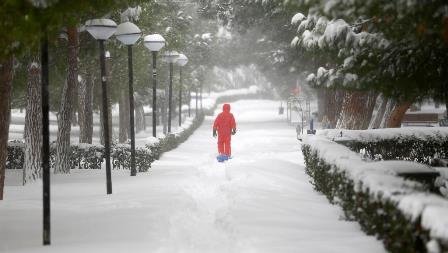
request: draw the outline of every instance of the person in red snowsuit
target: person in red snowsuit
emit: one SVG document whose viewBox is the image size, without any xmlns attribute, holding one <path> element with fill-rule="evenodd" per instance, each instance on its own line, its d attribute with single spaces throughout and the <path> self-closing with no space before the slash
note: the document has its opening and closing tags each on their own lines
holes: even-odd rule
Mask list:
<svg viewBox="0 0 448 253">
<path fill-rule="evenodd" d="M 213 135 L 215 138 L 218 134 L 218 151 L 220 155 L 225 155 L 229 157 L 231 156 L 231 135 L 234 135 L 236 132 L 236 124 L 235 119 L 232 113 L 230 113 L 230 104 L 223 104 L 223 110 L 216 118 L 213 125 Z"/>
</svg>

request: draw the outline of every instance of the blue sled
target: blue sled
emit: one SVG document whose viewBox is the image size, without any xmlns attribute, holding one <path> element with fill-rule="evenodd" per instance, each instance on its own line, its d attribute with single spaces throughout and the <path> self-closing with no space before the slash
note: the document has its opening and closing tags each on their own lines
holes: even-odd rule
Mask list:
<svg viewBox="0 0 448 253">
<path fill-rule="evenodd" d="M 230 158 L 226 155 L 218 155 L 217 157 L 217 161 L 222 163 L 223 162 L 224 162 Z"/>
</svg>

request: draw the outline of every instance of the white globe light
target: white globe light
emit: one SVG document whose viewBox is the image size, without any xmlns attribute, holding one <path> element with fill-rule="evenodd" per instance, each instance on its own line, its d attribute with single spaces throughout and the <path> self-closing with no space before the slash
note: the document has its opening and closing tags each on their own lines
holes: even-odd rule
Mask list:
<svg viewBox="0 0 448 253">
<path fill-rule="evenodd" d="M 179 54 L 179 55 L 176 62 L 179 66 L 185 66 L 188 62 L 188 58 L 183 54 Z"/>
<path fill-rule="evenodd" d="M 161 35 L 157 34 L 153 34 L 145 36 L 144 41 L 144 45 L 151 51 L 160 51 L 165 45 L 165 40 Z"/>
<path fill-rule="evenodd" d="M 176 51 L 168 51 L 163 55 L 163 59 L 167 62 L 170 63 L 174 63 L 176 62 L 178 57 L 179 57 L 179 53 Z"/>
<path fill-rule="evenodd" d="M 85 25 L 87 31 L 97 40 L 106 40 L 110 38 L 115 32 L 117 27 L 116 23 L 112 20 L 108 19 L 91 19 L 93 20 L 88 20 Z"/>
<path fill-rule="evenodd" d="M 126 22 L 119 25 L 118 25 L 117 29 L 115 33 L 116 38 L 121 42 L 126 45 L 131 45 L 135 44 L 137 40 L 141 37 L 141 30 L 134 24 L 130 22 Z"/>
</svg>

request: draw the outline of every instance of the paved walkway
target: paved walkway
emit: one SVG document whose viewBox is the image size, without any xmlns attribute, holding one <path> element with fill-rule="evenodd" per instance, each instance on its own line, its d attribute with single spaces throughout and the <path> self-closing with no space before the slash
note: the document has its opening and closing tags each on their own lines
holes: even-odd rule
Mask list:
<svg viewBox="0 0 448 253">
<path fill-rule="evenodd" d="M 41 246 L 41 184 L 37 183 L 25 187 L 11 186 L 6 188 L 7 200 L 0 202 L 0 252 L 144 252 L 233 253 L 330 252 L 353 253 L 384 252 L 381 242 L 364 234 L 357 223 L 342 220 L 342 211 L 336 206 L 331 206 L 323 195 L 314 191 L 305 172 L 299 142 L 295 139 L 295 129 L 287 125 L 283 117 L 277 114 L 279 102 L 250 100 L 231 104 L 239 129 L 233 140 L 233 159 L 225 163 L 216 162 L 216 140 L 212 138 L 211 125 L 214 117 L 207 117 L 203 125 L 183 144 L 176 149 L 163 155 L 160 160 L 155 162 L 149 172 L 131 178 L 127 172 L 114 171 L 113 176 L 114 195 L 105 196 L 105 180 L 104 171 L 72 171 L 72 175 L 57 175 L 52 177 L 52 213 L 53 245 L 48 248 Z"/>
</svg>

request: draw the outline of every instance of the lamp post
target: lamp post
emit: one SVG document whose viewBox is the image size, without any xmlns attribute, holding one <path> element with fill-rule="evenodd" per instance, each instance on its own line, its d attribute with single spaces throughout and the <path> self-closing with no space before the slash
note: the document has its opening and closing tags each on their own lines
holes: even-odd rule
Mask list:
<svg viewBox="0 0 448 253">
<path fill-rule="evenodd" d="M 171 133 L 171 129 L 172 109 L 172 94 L 173 74 L 173 65 L 176 61 L 179 55 L 176 51 L 167 51 L 164 56 L 165 60 L 169 63 L 169 89 L 168 108 L 168 133 Z"/>
<path fill-rule="evenodd" d="M 51 245 L 51 225 L 50 184 L 50 148 L 49 125 L 49 93 L 48 89 L 49 81 L 49 68 L 48 45 L 48 39 L 45 30 L 44 35 L 41 40 L 41 75 L 42 119 L 42 133 L 43 137 L 42 150 L 42 170 L 43 192 L 43 245 Z"/>
<path fill-rule="evenodd" d="M 188 58 L 183 54 L 179 54 L 178 58 L 177 59 L 177 63 L 179 66 L 180 77 L 179 94 L 179 126 L 181 126 L 182 120 L 182 81 L 182 67 L 186 65 L 188 62 Z"/>
<path fill-rule="evenodd" d="M 134 24 L 130 22 L 126 22 L 119 25 L 115 33 L 116 38 L 120 41 L 127 46 L 128 52 L 128 66 L 129 88 L 129 99 L 130 127 L 131 149 L 131 176 L 136 176 L 137 171 L 135 165 L 135 139 L 134 116 L 134 100 L 133 77 L 133 73 L 132 50 L 132 45 L 134 45 L 141 36 L 141 30 Z"/>
<path fill-rule="evenodd" d="M 152 57 L 153 65 L 152 63 L 153 89 L 153 96 L 152 117 L 152 121 L 153 137 L 156 137 L 156 106 L 157 108 L 156 102 L 157 80 L 157 70 L 156 66 L 157 52 L 165 46 L 165 40 L 161 35 L 157 34 L 153 34 L 145 36 L 144 40 L 144 44 L 152 53 Z"/>
<path fill-rule="evenodd" d="M 85 25 L 88 32 L 99 42 L 100 54 L 101 75 L 102 91 L 103 124 L 103 130 L 105 147 L 106 169 L 107 190 L 107 194 L 112 194 L 111 164 L 110 163 L 110 149 L 109 124 L 108 105 L 107 82 L 105 62 L 104 41 L 108 39 L 116 32 L 117 26 L 115 22 L 109 19 L 93 19 L 87 21 Z"/>
</svg>

